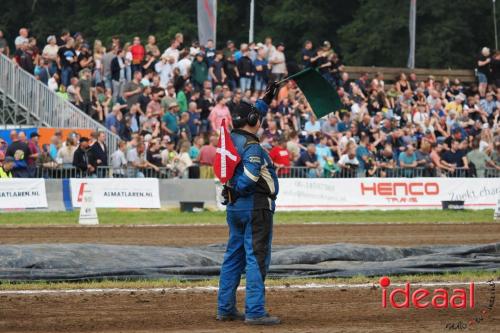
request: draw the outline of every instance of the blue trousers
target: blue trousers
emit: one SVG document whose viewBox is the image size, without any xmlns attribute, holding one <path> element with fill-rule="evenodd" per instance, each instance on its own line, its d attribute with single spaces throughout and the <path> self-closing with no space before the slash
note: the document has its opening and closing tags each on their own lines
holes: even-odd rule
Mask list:
<svg viewBox="0 0 500 333">
<path fill-rule="evenodd" d="M 270 264 L 273 221 L 273 214 L 270 210 L 260 209 L 259 210 L 237 211 L 227 211 L 227 222 L 229 226 L 229 238 L 220 275 L 218 299 L 218 314 L 223 315 L 228 315 L 236 312 L 236 291 L 240 282 L 241 274 L 246 271 L 246 285 L 245 314 L 248 319 L 263 317 L 266 313 L 265 306 L 265 288 L 264 281 Z"/>
</svg>

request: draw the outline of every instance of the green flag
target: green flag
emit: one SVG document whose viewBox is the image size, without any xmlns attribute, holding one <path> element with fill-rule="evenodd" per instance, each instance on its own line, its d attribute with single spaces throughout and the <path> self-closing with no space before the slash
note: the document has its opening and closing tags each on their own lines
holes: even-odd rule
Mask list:
<svg viewBox="0 0 500 333">
<path fill-rule="evenodd" d="M 301 90 L 305 96 L 317 118 L 320 118 L 332 112 L 339 110 L 342 104 L 336 90 L 316 69 L 309 68 L 288 77 L 285 80 L 293 79 Z"/>
</svg>

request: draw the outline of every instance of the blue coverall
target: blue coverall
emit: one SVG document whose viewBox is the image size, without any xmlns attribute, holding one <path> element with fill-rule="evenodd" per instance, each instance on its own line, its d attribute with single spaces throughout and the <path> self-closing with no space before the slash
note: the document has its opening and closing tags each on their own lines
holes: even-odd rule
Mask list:
<svg viewBox="0 0 500 333">
<path fill-rule="evenodd" d="M 218 315 L 230 315 L 236 313 L 236 290 L 240 282 L 241 274 L 246 270 L 246 287 L 245 316 L 249 319 L 259 318 L 266 315 L 265 304 L 265 287 L 264 282 L 270 263 L 273 221 L 273 215 L 275 208 L 275 200 L 279 190 L 277 177 L 273 163 L 268 154 L 259 144 L 259 139 L 253 134 L 236 128 L 231 132 L 231 137 L 240 156 L 241 160 L 228 184 L 233 189 L 237 196 L 236 202 L 227 204 L 227 222 L 229 226 L 229 238 L 220 275 L 218 302 Z M 257 110 L 264 116 L 268 108 L 265 102 L 258 100 L 256 104 Z"/>
</svg>

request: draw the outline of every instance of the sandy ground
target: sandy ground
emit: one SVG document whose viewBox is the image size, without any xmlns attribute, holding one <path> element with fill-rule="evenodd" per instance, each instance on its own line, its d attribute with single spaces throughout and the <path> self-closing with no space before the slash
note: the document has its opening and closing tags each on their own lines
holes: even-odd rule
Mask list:
<svg viewBox="0 0 500 333">
<path fill-rule="evenodd" d="M 460 323 L 467 326 L 469 321 L 481 314 L 481 310 L 487 305 L 492 292 L 488 286 L 476 286 L 476 305 L 474 309 L 416 309 L 412 307 L 405 309 L 381 308 L 381 288 L 318 289 L 307 289 L 269 290 L 267 293 L 270 312 L 281 317 L 283 322 L 280 326 L 263 328 L 249 327 L 240 322 L 221 323 L 215 320 L 216 292 L 135 292 L 65 295 L 61 294 L 35 295 L 0 295 L 0 332 L 7 332 L 159 332 L 336 332 L 445 332 L 447 323 Z M 480 332 L 497 332 L 500 325 L 500 306 L 497 305 L 492 311 L 487 311 L 482 321 L 467 330 Z M 500 299 L 500 288 L 496 288 L 496 300 Z M 240 292 L 239 305 L 243 301 Z"/>
<path fill-rule="evenodd" d="M 96 293 L 19 295 L 15 294 L 0 294 L 0 332 L 108 332 L 112 333 L 125 332 L 302 332 L 434 332 L 456 331 L 500 332 L 500 286 L 496 286 L 496 306 L 483 315 L 484 319 L 478 324 L 465 328 L 472 319 L 479 316 L 493 294 L 487 286 L 476 286 L 476 308 L 467 310 L 445 309 L 381 309 L 381 288 L 271 289 L 267 293 L 270 312 L 281 317 L 284 323 L 277 327 L 248 327 L 241 323 L 222 323 L 215 321 L 216 293 L 212 291 L 187 292 L 183 291 L 152 292 L 144 291 L 120 293 L 114 292 Z M 275 230 L 275 244 L 315 244 L 341 242 L 406 246 L 430 244 L 464 244 L 497 242 L 500 238 L 500 224 L 390 224 L 350 225 L 331 224 L 327 225 L 276 225 Z M 0 244 L 57 243 L 84 243 L 131 244 L 181 246 L 201 245 L 226 242 L 227 228 L 223 226 L 170 226 L 132 227 L 128 226 L 65 227 L 0 227 Z M 462 327 L 457 330 L 446 329 L 446 325 L 453 323 Z M 239 304 L 243 304 L 243 292 L 239 292 Z"/>
<path fill-rule="evenodd" d="M 274 244 L 316 244 L 344 242 L 385 245 L 410 246 L 429 244 L 468 244 L 497 242 L 500 238 L 500 223 L 490 223 L 486 224 L 357 224 L 313 224 L 291 225 L 276 225 L 274 229 Z M 72 226 L 50 227 L 0 227 L 0 244 L 67 243 L 93 243 L 143 245 L 186 246 L 203 245 L 226 242 L 228 230 L 226 226 L 203 225 L 205 226 L 102 226 L 94 227 Z"/>
</svg>

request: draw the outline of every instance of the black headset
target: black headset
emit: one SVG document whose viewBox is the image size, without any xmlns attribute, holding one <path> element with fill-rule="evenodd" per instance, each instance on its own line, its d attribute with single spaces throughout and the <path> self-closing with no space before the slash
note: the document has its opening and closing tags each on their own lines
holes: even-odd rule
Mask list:
<svg viewBox="0 0 500 333">
<path fill-rule="evenodd" d="M 246 118 L 240 118 L 240 114 L 233 118 L 233 124 L 237 127 L 241 127 L 247 124 L 250 126 L 255 126 L 258 122 L 260 118 L 260 114 L 259 112 L 254 105 L 246 101 L 242 100 L 241 102 L 240 100 L 240 107 L 244 106 L 250 109 L 250 111 L 247 115 Z"/>
<path fill-rule="evenodd" d="M 247 122 L 249 126 L 255 126 L 258 122 L 260 118 L 260 114 L 254 105 L 245 101 L 242 102 L 247 104 L 251 107 L 251 111 L 247 116 Z"/>
</svg>

